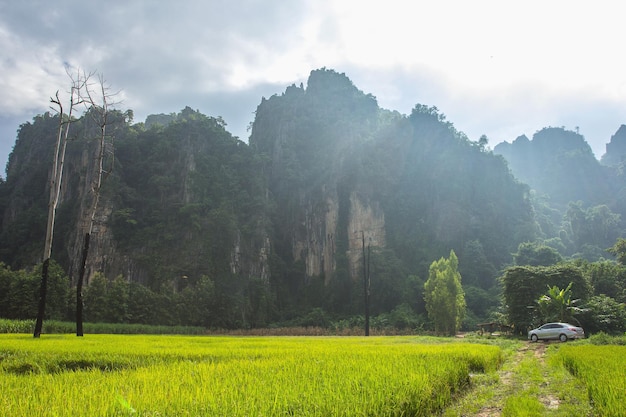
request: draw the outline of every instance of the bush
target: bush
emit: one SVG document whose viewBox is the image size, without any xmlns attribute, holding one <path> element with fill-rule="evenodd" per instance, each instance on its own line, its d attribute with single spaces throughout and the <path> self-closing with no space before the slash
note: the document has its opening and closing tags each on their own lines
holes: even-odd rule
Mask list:
<svg viewBox="0 0 626 417">
<path fill-rule="evenodd" d="M 604 332 L 600 332 L 589 337 L 589 342 L 595 345 L 626 345 L 626 333 L 621 336 L 613 336 L 608 334 Z"/>
<path fill-rule="evenodd" d="M 604 332 L 612 335 L 623 334 L 626 329 L 626 308 L 624 304 L 618 302 L 613 298 L 603 295 L 593 297 L 586 303 L 584 311 L 580 316 L 579 319 L 587 333 L 592 334 L 600 332 Z"/>
<path fill-rule="evenodd" d="M 97 323 L 84 323 L 84 332 L 87 334 L 180 334 L 191 335 L 206 334 L 207 330 L 203 327 L 181 326 L 168 326 L 133 324 Z M 0 319 L 0 333 L 32 333 L 34 330 L 34 320 L 12 320 Z M 76 329 L 76 324 L 72 322 L 49 320 L 45 320 L 43 324 L 43 334 L 60 334 L 75 333 Z"/>
<path fill-rule="evenodd" d="M 299 324 L 304 327 L 314 327 L 329 328 L 331 324 L 331 319 L 327 313 L 323 309 L 319 308 L 314 308 L 305 316 L 298 320 Z"/>
<path fill-rule="evenodd" d="M 34 330 L 35 320 L 16 320 L 0 319 L 0 333 L 32 333 Z"/>
</svg>

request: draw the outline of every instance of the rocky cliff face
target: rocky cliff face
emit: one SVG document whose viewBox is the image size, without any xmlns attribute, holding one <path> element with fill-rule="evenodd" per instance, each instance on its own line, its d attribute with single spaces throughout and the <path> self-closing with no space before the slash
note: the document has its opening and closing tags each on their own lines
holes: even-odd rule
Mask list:
<svg viewBox="0 0 626 417">
<path fill-rule="evenodd" d="M 374 201 L 362 200 L 355 191 L 350 196 L 350 214 L 348 224 L 348 236 L 350 236 L 349 242 L 348 255 L 351 277 L 356 280 L 359 276 L 360 270 L 362 264 L 363 242 L 367 246 L 385 248 L 385 218 L 384 213 L 378 202 Z"/>
<path fill-rule="evenodd" d="M 339 225 L 339 200 L 336 193 L 326 197 L 324 201 L 314 204 L 310 202 L 304 207 L 301 227 L 293 234 L 292 251 L 294 260 L 304 262 L 306 275 L 310 277 L 323 275 L 327 285 L 336 272 L 338 251 L 337 238 L 341 235 L 348 236 L 348 247 L 345 254 L 348 258 L 350 275 L 352 279 L 359 279 L 362 262 L 363 237 L 366 246 L 379 247 L 385 247 L 385 227 L 384 214 L 379 204 L 374 201 L 363 201 L 354 190 L 349 196 L 348 219 L 347 224 Z M 338 230 L 341 226 L 345 230 Z"/>
<path fill-rule="evenodd" d="M 350 159 L 356 148 L 370 136 L 376 124 L 378 108 L 374 98 L 359 91 L 345 75 L 325 70 L 312 71 L 306 88 L 291 86 L 282 94 L 263 100 L 257 110 L 249 145 L 268 157 L 269 191 L 275 201 L 276 209 L 274 224 L 277 240 L 288 239 L 290 245 L 279 244 L 284 250 L 277 255 L 296 263 L 303 262 L 305 277 L 323 276 L 326 284 L 333 280 L 340 259 L 347 259 L 349 275 L 354 279 L 358 277 L 362 253 L 362 232 L 366 235 L 366 244 L 381 246 L 385 245 L 384 214 L 377 201 L 360 197 L 355 183 L 343 184 L 348 173 L 345 161 Z"/>
<path fill-rule="evenodd" d="M 168 131 L 164 126 L 151 131 L 134 131 L 120 120 L 115 152 L 107 152 L 107 171 L 94 219 L 86 268 L 86 283 L 98 272 L 112 279 L 120 274 L 129 281 L 150 284 L 159 273 L 161 281 L 186 275 L 195 276 L 228 273 L 267 280 L 269 276 L 268 260 L 270 244 L 262 210 L 241 209 L 242 203 L 260 199 L 261 189 L 243 172 L 240 177 L 236 171 L 256 168 L 249 160 L 247 147 L 239 145 L 223 128 L 219 121 L 186 109 L 182 120 Z M 9 164 L 7 184 L 3 184 L 2 225 L 2 250 L 16 267 L 35 264 L 41 257 L 47 212 L 49 175 L 58 122 L 56 117 L 45 115 L 36 118 L 35 123 L 23 125 Z M 68 142 L 53 244 L 53 258 L 62 264 L 75 283 L 78 277 L 85 236 L 89 228 L 94 196 L 98 142 L 87 138 L 91 137 L 88 117 L 73 124 L 74 135 L 81 139 Z M 20 228 L 23 223 L 31 224 L 32 234 L 24 235 Z M 228 193 L 240 194 L 229 198 Z"/>
<path fill-rule="evenodd" d="M 324 274 L 327 280 L 332 276 L 336 267 L 336 240 L 339 204 L 336 193 L 319 202 L 308 201 L 303 207 L 302 220 L 299 227 L 293 233 L 292 252 L 294 260 L 304 262 L 306 275 L 310 277 Z"/>
</svg>

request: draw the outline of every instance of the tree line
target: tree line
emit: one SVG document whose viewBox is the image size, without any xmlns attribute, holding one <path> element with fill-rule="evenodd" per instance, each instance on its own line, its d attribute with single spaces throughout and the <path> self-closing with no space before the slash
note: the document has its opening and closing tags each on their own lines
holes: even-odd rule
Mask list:
<svg viewBox="0 0 626 417">
<path fill-rule="evenodd" d="M 612 261 L 587 262 L 583 260 L 554 262 L 554 257 L 545 257 L 546 247 L 536 246 L 534 252 L 538 255 L 536 265 L 516 265 L 508 267 L 501 276 L 503 298 L 499 308 L 493 311 L 491 319 L 503 324 L 514 326 L 516 332 L 523 335 L 530 328 L 548 321 L 564 321 L 582 325 L 589 334 L 600 332 L 620 334 L 626 331 L 626 265 Z M 172 288 L 167 292 L 155 292 L 138 283 L 129 282 L 121 276 L 111 281 L 99 273 L 84 292 L 84 318 L 89 323 L 131 323 L 152 325 L 195 326 L 217 329 L 266 327 L 271 326 L 315 326 L 331 328 L 341 325 L 346 327 L 363 325 L 363 317 L 358 315 L 348 316 L 338 319 L 322 309 L 313 309 L 308 314 L 291 321 L 274 322 L 263 311 L 271 306 L 262 299 L 270 297 L 270 293 L 261 294 L 264 286 L 258 285 L 256 298 L 246 299 L 216 300 L 214 284 L 206 275 L 193 284 L 182 278 L 178 288 Z M 458 259 L 452 250 L 449 257 L 432 262 L 427 280 L 416 285 L 410 294 L 417 299 L 398 305 L 389 311 L 375 309 L 373 326 L 419 331 L 431 330 L 439 334 L 450 335 L 461 329 L 473 330 L 473 322 L 465 320 L 466 304 L 461 275 L 458 271 Z M 41 265 L 31 271 L 21 270 L 14 271 L 2 263 L 0 269 L 0 317 L 12 319 L 30 319 L 36 315 Z M 74 317 L 74 289 L 60 266 L 53 262 L 50 268 L 50 279 L 46 319 L 71 321 Z M 620 240 L 611 249 L 624 259 L 625 240 Z M 416 314 L 413 307 L 416 303 L 422 305 L 422 314 Z M 524 259 L 528 260 L 529 247 L 524 245 Z M 380 295 L 374 290 L 372 299 Z"/>
</svg>

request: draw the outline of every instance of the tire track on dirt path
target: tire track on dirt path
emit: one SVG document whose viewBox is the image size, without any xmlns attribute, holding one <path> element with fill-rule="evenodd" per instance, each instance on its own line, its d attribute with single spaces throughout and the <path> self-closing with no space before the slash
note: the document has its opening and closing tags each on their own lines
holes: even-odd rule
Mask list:
<svg viewBox="0 0 626 417">
<path fill-rule="evenodd" d="M 546 360 L 546 352 L 550 343 L 546 342 L 533 343 L 525 342 L 508 356 L 498 371 L 490 375 L 473 375 L 473 388 L 466 394 L 466 398 L 446 411 L 442 416 L 483 417 L 500 417 L 508 399 L 531 391 L 536 394 L 535 398 L 544 408 L 548 415 L 558 415 L 561 404 L 560 393 L 552 390 L 558 390 L 559 386 L 554 379 L 554 374 Z"/>
<path fill-rule="evenodd" d="M 535 350 L 534 357 L 542 357 L 545 352 L 545 346 L 541 349 L 532 349 L 532 344 L 526 343 L 516 351 L 512 358 L 507 361 L 508 366 L 502 366 L 498 373 L 499 382 L 494 394 L 493 401 L 479 410 L 473 417 L 497 417 L 501 416 L 504 403 L 507 397 L 517 390 L 515 378 L 515 367 L 519 365 L 522 360 L 529 350 Z"/>
</svg>

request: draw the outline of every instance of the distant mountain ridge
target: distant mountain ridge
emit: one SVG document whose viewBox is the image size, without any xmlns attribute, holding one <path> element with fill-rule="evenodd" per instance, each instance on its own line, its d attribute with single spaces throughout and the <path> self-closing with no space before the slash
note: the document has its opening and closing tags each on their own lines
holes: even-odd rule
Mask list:
<svg viewBox="0 0 626 417">
<path fill-rule="evenodd" d="M 532 140 L 524 136 L 517 137 L 512 143 L 503 142 L 494 147 L 494 153 L 504 156 L 515 176 L 539 192 L 550 196 L 550 200 L 555 204 L 563 206 L 572 201 L 582 201 L 586 204 L 594 205 L 610 201 L 616 189 L 611 170 L 604 167 L 595 157 L 589 145 L 581 134 L 561 128 L 549 127 L 540 130 L 534 134 Z"/>
<path fill-rule="evenodd" d="M 601 161 L 604 164 L 610 166 L 617 166 L 624 163 L 626 160 L 626 125 L 622 124 L 615 134 L 611 137 L 610 141 L 606 146 L 606 153 L 602 156 Z"/>
</svg>

